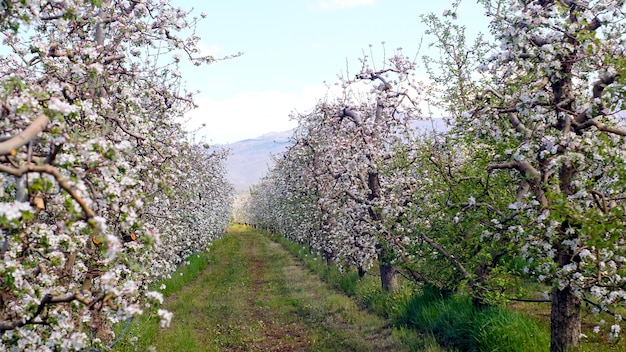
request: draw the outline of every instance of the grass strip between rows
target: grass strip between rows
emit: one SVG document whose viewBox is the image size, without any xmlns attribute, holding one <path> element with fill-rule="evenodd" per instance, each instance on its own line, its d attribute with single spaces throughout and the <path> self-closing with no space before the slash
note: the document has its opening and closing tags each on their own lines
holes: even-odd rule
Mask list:
<svg viewBox="0 0 626 352">
<path fill-rule="evenodd" d="M 123 323 L 118 326 L 116 332 L 125 334 L 114 347 L 113 351 L 201 351 L 246 350 L 350 351 L 418 351 L 437 352 L 441 350 L 434 338 L 418 334 L 413 330 L 402 327 L 391 328 L 390 320 L 361 310 L 356 302 L 322 282 L 279 244 L 249 227 L 232 226 L 223 238 L 215 241 L 210 252 L 192 256 L 185 265 L 157 286 L 165 284 L 166 301 L 163 306 L 174 313 L 171 328 L 163 330 L 158 327 L 159 318 L 151 310 L 134 320 L 126 331 Z"/>
<path fill-rule="evenodd" d="M 352 297 L 362 306 L 382 316 L 391 318 L 397 327 L 405 327 L 435 339 L 450 351 L 549 351 L 550 334 L 548 329 L 533 318 L 523 314 L 509 310 L 504 307 L 493 307 L 482 309 L 474 308 L 468 296 L 454 295 L 446 297 L 433 290 L 403 279 L 397 291 L 390 293 L 381 291 L 379 278 L 375 275 L 368 275 L 360 279 L 355 270 L 342 270 L 334 265 L 329 265 L 305 247 L 282 236 L 263 232 L 273 240 L 280 243 L 303 262 L 305 266 L 318 275 L 323 280 Z"/>
</svg>

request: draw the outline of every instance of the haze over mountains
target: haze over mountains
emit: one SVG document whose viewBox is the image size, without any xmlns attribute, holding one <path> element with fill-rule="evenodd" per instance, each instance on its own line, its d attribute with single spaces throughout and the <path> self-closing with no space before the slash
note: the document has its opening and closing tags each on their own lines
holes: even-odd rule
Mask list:
<svg viewBox="0 0 626 352">
<path fill-rule="evenodd" d="M 283 132 L 269 133 L 253 139 L 248 139 L 228 144 L 225 147 L 230 150 L 230 154 L 225 163 L 227 171 L 227 178 L 234 186 L 237 194 L 247 192 L 252 185 L 256 183 L 265 175 L 272 164 L 272 155 L 276 155 L 284 151 L 289 144 L 289 137 L 291 137 L 293 130 Z"/>
<path fill-rule="evenodd" d="M 272 156 L 282 153 L 290 144 L 290 137 L 292 136 L 293 130 L 277 132 L 265 134 L 256 138 L 244 140 L 224 145 L 224 147 L 230 150 L 230 154 L 225 163 L 227 171 L 227 178 L 234 186 L 237 194 L 248 192 L 251 186 L 258 182 L 267 172 L 273 164 Z M 429 130 L 442 131 L 446 130 L 445 124 L 442 119 L 434 119 L 431 121 L 415 121 L 414 126 L 421 130 Z"/>
</svg>

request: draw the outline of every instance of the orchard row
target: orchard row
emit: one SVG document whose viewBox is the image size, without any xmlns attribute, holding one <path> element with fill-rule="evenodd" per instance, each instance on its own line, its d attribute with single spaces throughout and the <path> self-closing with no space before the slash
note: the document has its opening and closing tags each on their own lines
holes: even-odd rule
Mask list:
<svg viewBox="0 0 626 352">
<path fill-rule="evenodd" d="M 498 304 L 523 294 L 523 281 L 533 277 L 548 286 L 552 304 L 552 351 L 565 351 L 578 345 L 581 334 L 581 304 L 585 299 L 596 311 L 623 309 L 626 297 L 626 125 L 625 121 L 626 33 L 623 1 L 574 1 L 480 0 L 489 21 L 490 34 L 469 41 L 456 19 L 456 7 L 440 17 L 433 15 L 422 17 L 439 55 L 416 62 L 399 51 L 376 69 L 366 56 L 361 71 L 340 81 L 341 93 L 318 103 L 310 112 L 294 116 L 299 123 L 288 151 L 277 157 L 274 169 L 252 190 L 248 201 L 237 210 L 237 220 L 266 227 L 307 246 L 331 262 L 365 273 L 375 262 L 379 265 L 383 290 L 394 290 L 397 271 L 440 290 L 470 292 L 477 306 Z M 417 133 L 413 120 L 423 120 L 435 113 L 445 118 L 449 128 L 429 133 Z M 623 319 L 616 313 L 614 321 L 597 328 L 615 339 Z"/>
<path fill-rule="evenodd" d="M 190 143 L 180 124 L 183 114 L 193 107 L 193 95 L 182 90 L 177 65 L 183 55 L 197 65 L 213 62 L 213 58 L 197 56 L 198 36 L 182 36 L 181 29 L 192 33 L 197 19 L 163 1 L 110 0 L 98 1 L 10 1 L 3 2 L 0 24 L 5 52 L 0 58 L 0 139 L 0 342 L 1 350 L 30 351 L 62 351 L 104 347 L 113 340 L 112 325 L 148 310 L 156 310 L 162 299 L 161 293 L 149 290 L 149 284 L 167 275 L 189 255 L 206 249 L 214 238 L 221 235 L 230 221 L 230 201 L 233 190 L 226 180 L 223 164 L 226 153 Z M 162 326 L 168 326 L 171 313 L 159 309 Z"/>
</svg>

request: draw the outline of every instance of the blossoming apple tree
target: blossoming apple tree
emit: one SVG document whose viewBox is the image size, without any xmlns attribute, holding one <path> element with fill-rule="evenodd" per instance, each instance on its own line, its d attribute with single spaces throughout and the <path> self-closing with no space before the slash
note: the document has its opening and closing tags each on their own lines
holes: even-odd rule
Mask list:
<svg viewBox="0 0 626 352">
<path fill-rule="evenodd" d="M 384 67 L 375 69 L 365 57 L 361 71 L 353 77 L 340 81 L 343 92 L 341 98 L 321 100 L 311 112 L 297 116 L 299 123 L 292 148 L 280 159 L 272 183 L 284 191 L 277 199 L 290 206 L 290 212 L 301 217 L 299 223 L 307 225 L 291 233 L 303 236 L 297 240 L 310 244 L 327 258 L 360 268 L 362 273 L 378 258 L 382 285 L 385 290 L 394 290 L 396 283 L 397 244 L 402 240 L 396 236 L 397 217 L 405 205 L 403 192 L 410 192 L 410 179 L 395 176 L 392 156 L 410 143 L 413 131 L 409 122 L 419 117 L 417 80 L 412 75 L 415 63 L 398 51 L 384 63 Z M 278 206 L 270 210 L 281 211 Z"/>
<path fill-rule="evenodd" d="M 12 350 L 79 350 L 104 344 L 111 338 L 111 324 L 137 314 L 162 300 L 159 292 L 148 292 L 148 283 L 170 272 L 187 255 L 205 246 L 224 229 L 229 220 L 229 199 L 231 191 L 224 178 L 223 152 L 207 150 L 185 142 L 185 135 L 177 121 L 193 104 L 192 95 L 181 90 L 177 63 L 183 55 L 197 64 L 212 62 L 213 58 L 197 56 L 198 36 L 183 37 L 179 30 L 193 28 L 196 20 L 164 1 L 120 0 L 86 1 L 42 1 L 4 1 L 0 21 L 4 52 L 0 59 L 0 184 L 0 337 L 3 345 Z M 164 326 L 168 324 L 169 313 L 160 311 Z"/>
<path fill-rule="evenodd" d="M 495 44 L 490 56 L 474 59 L 483 73 L 479 79 L 475 73 L 463 69 L 464 78 L 449 81 L 448 89 L 459 89 L 459 84 L 473 84 L 473 94 L 446 96 L 444 100 L 453 110 L 457 132 L 488 146 L 493 150 L 485 170 L 492 175 L 507 174 L 515 180 L 517 190 L 504 207 L 491 204 L 505 214 L 508 223 L 502 223 L 502 217 L 492 218 L 504 231 L 485 233 L 485 237 L 505 234 L 519 244 L 522 256 L 528 261 L 527 271 L 552 287 L 551 346 L 552 351 L 564 351 L 575 347 L 581 334 L 581 303 L 582 299 L 602 309 L 625 302 L 623 267 L 626 253 L 623 241 L 624 225 L 624 141 L 626 126 L 620 113 L 626 108 L 624 97 L 624 1 L 491 1 L 478 1 L 485 6 Z M 455 72 L 474 51 L 450 44 L 444 70 Z M 610 328 L 613 338 L 619 333 L 621 317 L 616 314 L 616 323 Z"/>
</svg>

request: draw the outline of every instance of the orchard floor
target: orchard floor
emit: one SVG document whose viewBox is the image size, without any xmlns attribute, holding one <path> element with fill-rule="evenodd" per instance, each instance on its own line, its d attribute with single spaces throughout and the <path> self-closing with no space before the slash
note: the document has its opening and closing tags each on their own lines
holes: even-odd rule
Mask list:
<svg viewBox="0 0 626 352">
<path fill-rule="evenodd" d="M 163 306 L 174 313 L 170 328 L 160 330 L 142 347 L 127 347 L 131 350 L 140 349 L 150 345 L 152 350 L 161 351 L 397 351 L 420 350 L 419 346 L 406 346 L 388 321 L 360 309 L 351 299 L 329 287 L 297 262 L 283 247 L 249 228 L 234 225 L 225 237 L 215 242 L 211 250 L 211 259 L 206 269 L 195 279 L 181 290 L 169 296 Z M 120 345 L 112 350 L 120 350 Z"/>
</svg>

